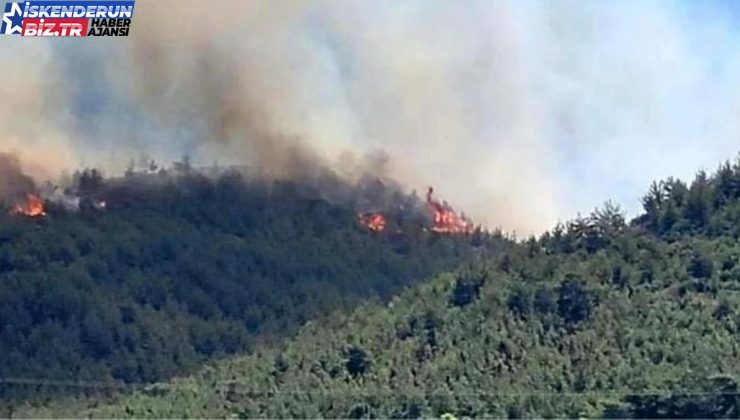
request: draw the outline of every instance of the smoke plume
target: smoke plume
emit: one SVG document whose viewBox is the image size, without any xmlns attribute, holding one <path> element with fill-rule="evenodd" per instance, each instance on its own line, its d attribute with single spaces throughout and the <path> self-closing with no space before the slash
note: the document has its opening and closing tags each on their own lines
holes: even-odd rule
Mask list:
<svg viewBox="0 0 740 420">
<path fill-rule="evenodd" d="M 18 160 L 15 156 L 3 153 L 0 153 L 0 197 L 15 198 L 22 196 L 31 191 L 34 187 L 33 180 L 27 176 L 23 174 Z"/>
<path fill-rule="evenodd" d="M 671 175 L 690 176 L 693 171 L 734 155 L 740 133 L 740 61 L 737 57 L 738 38 L 721 5 L 673 3 L 529 2 L 404 0 L 344 1 L 138 0 L 129 38 L 69 39 L 3 39 L 0 95 L 0 151 L 17 154 L 25 172 L 42 179 L 79 166 L 99 166 L 110 172 L 122 171 L 131 158 L 152 157 L 164 162 L 189 154 L 198 163 L 243 164 L 269 177 L 302 177 L 323 164 L 350 178 L 368 171 L 399 180 L 421 192 L 429 185 L 477 222 L 525 233 L 539 231 L 614 197 L 634 212 L 638 196 L 653 178 Z"/>
</svg>

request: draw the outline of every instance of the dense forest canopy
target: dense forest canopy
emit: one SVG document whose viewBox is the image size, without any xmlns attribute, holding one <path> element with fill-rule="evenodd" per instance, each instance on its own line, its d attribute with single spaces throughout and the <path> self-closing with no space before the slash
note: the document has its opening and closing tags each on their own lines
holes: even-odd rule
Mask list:
<svg viewBox="0 0 740 420">
<path fill-rule="evenodd" d="M 407 418 L 447 416 L 496 417 L 724 418 L 740 416 L 740 340 L 740 218 L 740 163 L 723 165 L 715 175 L 700 174 L 688 185 L 673 179 L 653 184 L 644 199 L 645 214 L 628 223 L 617 206 L 610 203 L 590 215 L 562 225 L 540 237 L 520 242 L 499 254 L 405 290 L 388 304 L 368 303 L 353 311 L 338 311 L 336 315 L 304 326 L 296 337 L 283 344 L 259 345 L 251 355 L 220 361 L 191 376 L 126 396 L 114 404 L 71 413 L 108 417 L 382 417 Z"/>
<path fill-rule="evenodd" d="M 138 383 L 159 382 L 102 407 L 99 393 L 91 399 L 23 402 L 9 398 L 47 391 L 41 386 L 4 383 L 6 415 L 86 415 L 110 417 L 426 417 L 430 416 L 561 417 L 738 417 L 740 341 L 740 161 L 722 165 L 714 175 L 700 172 L 690 184 L 674 179 L 654 183 L 643 198 L 645 213 L 629 222 L 613 202 L 539 236 L 516 242 L 478 230 L 470 235 L 439 235 L 424 226 L 429 222 L 416 195 L 399 195 L 374 209 L 388 216 L 389 229 L 377 232 L 357 223 L 358 199 L 326 200 L 313 188 L 291 182 L 255 183 L 233 174 L 211 178 L 196 174 L 156 182 L 106 181 L 91 171 L 78 177 L 89 198 L 106 199 L 106 210 L 81 204 L 77 213 L 50 205 L 46 218 L 0 217 L 0 279 L 5 284 L 0 297 L 3 375 Z M 165 383 L 160 380 L 186 372 L 213 357 L 246 350 L 248 354 L 213 362 L 193 375 Z M 404 289 L 423 275 L 433 275 L 429 281 Z M 368 298 L 394 296 L 388 304 Z M 383 191 L 382 183 L 372 183 L 368 190 Z M 450 274 L 433 274 L 457 266 Z"/>
<path fill-rule="evenodd" d="M 510 242 L 503 237 L 478 231 L 474 236 L 437 235 L 423 228 L 429 219 L 420 200 L 378 180 L 369 178 L 354 185 L 326 176 L 321 182 L 275 181 L 245 177 L 235 170 L 212 173 L 184 167 L 149 173 L 129 172 L 124 178 L 106 179 L 94 169 L 75 174 L 69 187 L 49 194 L 42 212 L 31 213 L 8 202 L 0 212 L 0 374 L 0 395 L 8 400 L 54 392 L 77 392 L 73 389 L 45 389 L 43 383 L 90 381 L 97 383 L 150 383 L 188 372 L 207 359 L 248 350 L 257 342 L 276 340 L 289 334 L 306 322 L 366 299 L 386 299 L 421 278 L 500 251 Z M 371 232 L 358 223 L 356 211 L 369 207 L 388 212 L 388 232 Z"/>
</svg>

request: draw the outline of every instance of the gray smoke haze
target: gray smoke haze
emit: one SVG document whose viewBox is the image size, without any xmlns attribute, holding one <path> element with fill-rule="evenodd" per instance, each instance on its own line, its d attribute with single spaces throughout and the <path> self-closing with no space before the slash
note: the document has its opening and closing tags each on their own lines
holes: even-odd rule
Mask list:
<svg viewBox="0 0 740 420">
<path fill-rule="evenodd" d="M 374 170 L 420 191 L 432 184 L 442 197 L 481 223 L 523 233 L 538 232 L 614 197 L 634 214 L 639 196 L 653 179 L 673 175 L 689 178 L 699 167 L 713 167 L 722 159 L 734 157 L 740 143 L 740 62 L 735 18 L 719 5 L 676 2 L 533 2 L 412 0 L 335 1 L 137 0 L 130 38 L 38 39 L 2 38 L 0 151 L 17 154 L 26 172 L 43 179 L 82 165 L 102 166 L 109 172 L 122 171 L 131 159 L 147 155 L 166 162 L 190 153 L 196 163 L 247 164 L 269 177 L 301 177 L 321 162 L 350 177 Z"/>
<path fill-rule="evenodd" d="M 16 198 L 21 197 L 32 190 L 34 184 L 32 179 L 22 173 L 19 161 L 15 156 L 8 154 L 0 153 L 0 197 Z"/>
</svg>

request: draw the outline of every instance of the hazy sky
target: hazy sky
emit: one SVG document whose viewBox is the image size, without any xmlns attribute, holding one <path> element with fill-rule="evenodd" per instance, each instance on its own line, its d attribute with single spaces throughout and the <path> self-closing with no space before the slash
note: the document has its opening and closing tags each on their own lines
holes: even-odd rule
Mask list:
<svg viewBox="0 0 740 420">
<path fill-rule="evenodd" d="M 203 161 L 244 161 L 277 167 L 286 163 L 282 156 L 296 142 L 327 161 L 339 165 L 381 149 L 389 155 L 388 171 L 416 190 L 433 183 L 440 195 L 481 222 L 523 232 L 536 232 L 614 198 L 634 215 L 639 209 L 639 198 L 652 180 L 672 175 L 690 179 L 699 168 L 714 169 L 721 160 L 734 158 L 740 150 L 740 8 L 735 1 L 695 2 L 490 1 L 380 0 L 346 1 L 213 1 L 208 9 L 203 1 L 137 0 L 131 37 L 96 39 L 0 39 L 1 68 L 0 151 L 17 151 L 27 165 L 52 169 L 94 163 L 117 169 L 142 152 L 168 161 L 186 152 Z"/>
</svg>

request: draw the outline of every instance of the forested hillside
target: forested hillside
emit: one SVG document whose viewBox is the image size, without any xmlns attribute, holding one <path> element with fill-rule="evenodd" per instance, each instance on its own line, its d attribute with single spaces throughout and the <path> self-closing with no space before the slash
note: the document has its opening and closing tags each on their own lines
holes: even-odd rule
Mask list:
<svg viewBox="0 0 740 420">
<path fill-rule="evenodd" d="M 645 214 L 627 224 L 616 205 L 609 204 L 588 216 L 560 226 L 540 238 L 525 241 L 495 257 L 434 278 L 400 294 L 388 304 L 368 303 L 355 311 L 307 324 L 296 338 L 283 345 L 262 345 L 254 354 L 216 363 L 195 375 L 135 393 L 114 405 L 95 408 L 85 414 L 108 417 L 379 417 L 410 418 L 446 415 L 482 417 L 740 417 L 740 309 L 740 164 L 722 166 L 712 177 L 702 173 L 688 186 L 674 179 L 654 184 L 644 199 Z"/>
<path fill-rule="evenodd" d="M 417 280 L 504 248 L 508 241 L 481 233 L 463 237 L 441 236 L 424 231 L 425 212 L 406 210 L 425 208 L 414 195 L 404 195 L 374 179 L 353 187 L 336 180 L 331 192 L 344 191 L 344 195 L 358 199 L 329 200 L 320 188 L 299 182 L 246 180 L 234 171 L 210 178 L 194 171 L 175 176 L 165 173 L 147 175 L 130 174 L 124 179 L 105 180 L 94 170 L 76 175 L 74 189 L 81 200 L 75 212 L 62 205 L 72 200 L 48 202 L 45 211 L 30 216 L 0 208 L 0 397 L 6 400 L 81 390 L 54 385 L 60 383 L 147 383 L 186 373 L 206 360 L 249 349 L 257 344 L 289 335 L 305 322 L 357 304 L 363 299 L 385 299 Z M 397 213 L 389 213 L 389 232 L 373 232 L 358 224 L 354 202 L 363 200 L 380 206 L 394 204 Z"/>
</svg>

